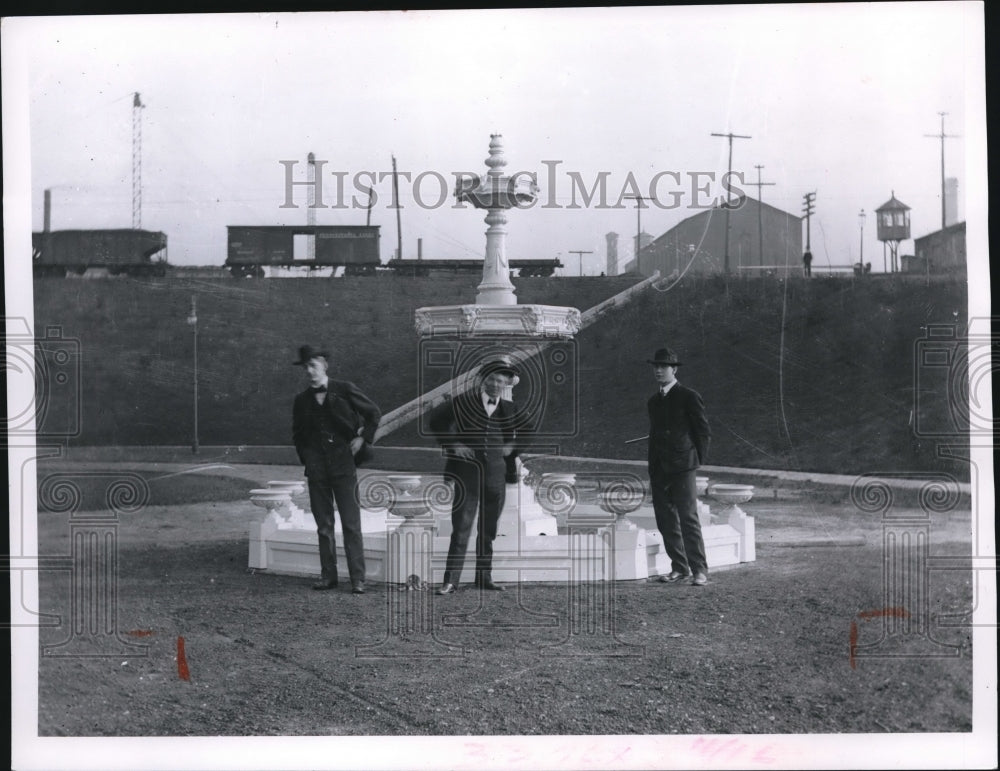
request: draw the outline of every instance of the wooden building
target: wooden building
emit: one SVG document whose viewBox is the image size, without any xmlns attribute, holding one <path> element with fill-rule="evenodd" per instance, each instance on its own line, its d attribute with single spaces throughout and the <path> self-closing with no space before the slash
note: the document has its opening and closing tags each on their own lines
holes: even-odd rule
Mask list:
<svg viewBox="0 0 1000 771">
<path fill-rule="evenodd" d="M 729 266 L 734 274 L 789 267 L 800 268 L 803 250 L 802 217 L 746 196 L 740 205 L 729 210 Z M 726 212 L 722 205 L 696 213 L 679 223 L 640 251 L 638 263 L 638 271 L 647 276 L 658 270 L 664 276 L 683 273 L 722 273 L 725 268 L 726 238 Z"/>
</svg>

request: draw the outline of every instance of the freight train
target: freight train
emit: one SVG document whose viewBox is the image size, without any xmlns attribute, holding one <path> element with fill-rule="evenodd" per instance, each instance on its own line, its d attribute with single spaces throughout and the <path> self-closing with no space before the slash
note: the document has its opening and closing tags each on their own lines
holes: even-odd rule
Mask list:
<svg viewBox="0 0 1000 771">
<path fill-rule="evenodd" d="M 264 267 L 305 267 L 311 270 L 343 267 L 345 275 L 372 275 L 380 265 L 379 248 L 380 230 L 378 226 L 228 226 L 228 247 L 226 265 L 234 277 L 264 277 Z"/>
<path fill-rule="evenodd" d="M 55 276 L 64 278 L 70 271 L 81 276 L 90 268 L 105 269 L 109 275 L 150 276 L 165 276 L 169 266 L 166 260 L 167 236 L 161 232 L 132 229 L 113 229 L 109 230 L 69 230 L 32 232 L 32 252 L 33 275 L 37 277 Z"/>
<path fill-rule="evenodd" d="M 267 267 L 303 267 L 312 270 L 343 267 L 345 276 L 368 276 L 380 271 L 389 271 L 401 276 L 424 276 L 440 273 L 469 273 L 482 271 L 483 259 L 443 260 L 391 260 L 383 267 L 379 252 L 380 227 L 374 226 L 228 226 L 227 256 L 224 267 L 236 278 L 263 277 Z M 167 236 L 160 232 L 131 229 L 111 230 L 65 230 L 33 233 L 33 272 L 36 277 L 63 277 L 70 273 L 82 275 L 90 268 L 101 268 L 114 276 L 122 274 L 135 277 L 166 276 L 169 266 L 166 260 Z M 557 260 L 510 260 L 510 268 L 522 276 L 551 276 L 562 264 Z"/>
<path fill-rule="evenodd" d="M 379 254 L 380 227 L 375 226 L 228 226 L 228 253 L 226 265 L 234 277 L 263 277 L 265 267 L 304 267 L 311 270 L 343 267 L 346 276 L 371 275 L 384 268 L 403 276 L 424 276 L 434 273 L 483 271 L 483 260 L 391 260 L 383 267 Z M 557 260 L 510 260 L 510 267 L 522 276 L 551 276 L 562 264 Z"/>
</svg>

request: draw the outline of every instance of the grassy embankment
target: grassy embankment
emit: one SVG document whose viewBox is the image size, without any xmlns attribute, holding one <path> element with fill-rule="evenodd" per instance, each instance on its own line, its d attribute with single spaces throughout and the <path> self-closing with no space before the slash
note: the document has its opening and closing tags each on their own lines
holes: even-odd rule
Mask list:
<svg viewBox="0 0 1000 771">
<path fill-rule="evenodd" d="M 959 281 L 917 282 L 898 278 L 790 280 L 725 280 L 715 277 L 688 279 L 667 292 L 649 290 L 577 337 L 578 400 L 561 408 L 578 410 L 577 433 L 559 442 L 562 454 L 627 458 L 643 458 L 644 444 L 623 444 L 646 433 L 644 402 L 653 388 L 647 359 L 656 348 L 669 344 L 684 357 L 680 379 L 702 393 L 714 428 L 711 464 L 851 473 L 871 471 L 949 470 L 968 479 L 967 469 L 937 459 L 935 444 L 915 441 L 909 424 L 914 403 L 914 350 L 929 324 L 966 324 L 966 287 Z M 378 277 L 331 280 L 44 280 L 35 282 L 36 330 L 56 325 L 81 344 L 79 389 L 82 423 L 75 445 L 186 445 L 192 440 L 192 330 L 185 322 L 193 294 L 198 302 L 199 441 L 204 445 L 280 445 L 290 443 L 290 400 L 302 384 L 302 371 L 291 366 L 300 343 L 326 344 L 333 350 L 333 375 L 354 380 L 387 411 L 416 396 L 420 380 L 412 311 L 421 306 L 466 303 L 474 297 L 477 277 L 410 278 Z M 520 301 L 588 308 L 632 284 L 637 278 L 515 279 Z M 944 392 L 930 403 L 924 398 L 918 406 L 936 425 L 946 421 L 950 407 Z M 391 445 L 430 445 L 412 425 L 386 438 Z M 53 402 L 46 420 L 65 423 L 64 404 Z"/>
</svg>

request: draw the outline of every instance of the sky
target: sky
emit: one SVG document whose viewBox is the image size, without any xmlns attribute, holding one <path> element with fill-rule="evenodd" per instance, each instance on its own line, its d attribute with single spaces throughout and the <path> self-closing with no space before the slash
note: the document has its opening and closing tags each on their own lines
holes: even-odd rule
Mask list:
<svg viewBox="0 0 1000 771">
<path fill-rule="evenodd" d="M 873 211 L 894 195 L 912 208 L 912 234 L 920 236 L 940 227 L 940 144 L 941 112 L 946 112 L 946 175 L 958 177 L 961 219 L 971 193 L 966 154 L 981 132 L 981 6 L 973 2 L 586 9 L 23 18 L 7 33 L 31 36 L 27 52 L 32 230 L 42 230 L 44 189 L 52 190 L 51 229 L 131 227 L 132 222 L 132 93 L 142 95 L 142 227 L 167 233 L 170 263 L 219 266 L 225 261 L 227 225 L 306 224 L 306 188 L 294 186 L 292 209 L 286 203 L 286 161 L 295 161 L 295 181 L 306 181 L 305 158 L 311 151 L 322 164 L 324 208 L 316 210 L 316 224 L 365 224 L 369 173 L 376 179 L 372 224 L 381 226 L 381 259 L 391 258 L 397 242 L 396 210 L 391 207 L 391 157 L 398 159 L 400 191 L 403 256 L 436 259 L 483 257 L 486 213 L 454 205 L 455 173 L 484 173 L 491 134 L 502 134 L 509 172 L 535 172 L 541 190 L 535 207 L 508 213 L 507 258 L 561 259 L 569 276 L 606 270 L 606 232 L 619 232 L 621 263 L 630 257 L 638 219 L 629 192 L 656 198 L 641 211 L 641 229 L 657 236 L 724 193 L 729 144 L 713 132 L 751 136 L 732 141 L 733 171 L 744 173 L 742 190 L 754 196 L 759 164 L 765 202 L 800 215 L 805 192 L 817 191 L 811 244 L 817 265 L 856 262 L 863 235 L 865 258 L 881 271 Z M 603 178 L 607 193 L 586 203 L 584 194 Z M 338 209 L 337 173 L 345 182 Z"/>
</svg>

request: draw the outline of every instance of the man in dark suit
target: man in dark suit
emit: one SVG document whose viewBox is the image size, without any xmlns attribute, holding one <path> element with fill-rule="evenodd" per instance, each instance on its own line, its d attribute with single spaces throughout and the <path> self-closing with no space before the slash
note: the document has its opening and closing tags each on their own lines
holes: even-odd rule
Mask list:
<svg viewBox="0 0 1000 771">
<path fill-rule="evenodd" d="M 336 550 L 334 502 L 339 510 L 349 573 L 353 592 L 359 595 L 365 593 L 365 565 L 357 484 L 356 464 L 372 442 L 381 417 L 380 409 L 352 383 L 328 379 L 328 354 L 309 345 L 299 348 L 299 360 L 293 364 L 304 367 L 310 387 L 296 396 L 293 407 L 293 440 L 300 460 L 305 468 L 312 511 L 317 525 L 322 573 L 321 581 L 312 586 L 317 590 L 328 590 L 338 586 Z"/>
<path fill-rule="evenodd" d="M 517 418 L 513 402 L 502 398 L 503 391 L 514 384 L 517 374 L 510 357 L 497 357 L 482 365 L 473 388 L 436 408 L 430 415 L 429 428 L 446 452 L 445 477 L 453 481 L 452 531 L 443 582 L 437 594 L 450 594 L 455 592 L 466 556 L 473 523 L 477 520 L 475 585 L 483 589 L 503 591 L 504 587 L 492 581 L 493 542 L 497 536 L 498 522 L 505 498 L 505 484 L 517 454 Z"/>
<path fill-rule="evenodd" d="M 681 363 L 670 348 L 661 348 L 650 361 L 659 389 L 647 402 L 650 422 L 648 465 L 656 523 L 671 561 L 671 573 L 658 579 L 665 583 L 673 583 L 689 578 L 692 585 L 701 586 L 707 584 L 707 561 L 697 509 L 696 469 L 706 460 L 710 439 L 710 431 L 702 399 L 698 393 L 680 384 L 676 377 L 677 368 Z"/>
</svg>

